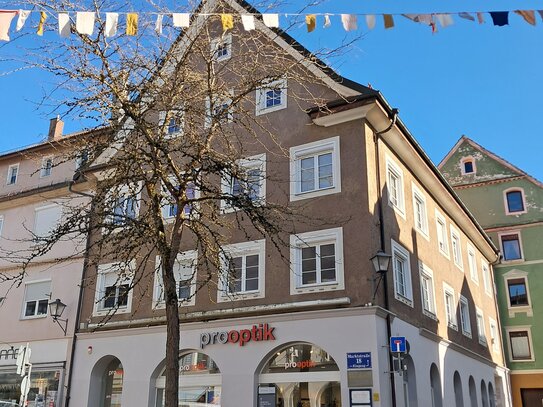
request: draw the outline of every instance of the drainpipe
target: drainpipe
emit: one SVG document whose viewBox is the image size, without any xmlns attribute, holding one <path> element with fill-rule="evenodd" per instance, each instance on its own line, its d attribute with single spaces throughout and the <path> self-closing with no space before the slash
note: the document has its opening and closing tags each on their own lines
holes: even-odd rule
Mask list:
<svg viewBox="0 0 543 407">
<path fill-rule="evenodd" d="M 390 118 L 391 122 L 387 128 L 378 132 L 374 132 L 375 156 L 376 178 L 377 186 L 378 208 L 378 213 L 380 233 L 380 248 L 384 253 L 385 249 L 385 230 L 383 214 L 383 206 L 380 173 L 379 142 L 380 136 L 386 133 L 392 129 L 396 122 L 398 114 L 398 109 L 392 109 L 392 117 Z M 393 365 L 393 356 L 389 349 L 389 369 L 392 403 L 392 407 L 396 407 L 396 400 L 395 379 Z M 384 303 L 386 311 L 389 311 L 388 280 L 387 275 L 388 273 L 383 273 Z M 391 327 L 391 318 L 390 313 L 387 312 L 386 320 L 387 334 L 388 339 L 392 336 Z"/>
</svg>

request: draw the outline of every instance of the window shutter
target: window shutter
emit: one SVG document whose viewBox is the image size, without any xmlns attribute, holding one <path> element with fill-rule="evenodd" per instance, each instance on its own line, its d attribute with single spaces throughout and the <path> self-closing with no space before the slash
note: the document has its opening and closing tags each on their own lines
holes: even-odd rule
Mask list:
<svg viewBox="0 0 543 407">
<path fill-rule="evenodd" d="M 59 205 L 55 205 L 50 207 L 36 209 L 35 214 L 35 221 L 34 232 L 37 236 L 41 237 L 45 237 L 49 235 L 54 228 L 56 227 L 61 216 L 61 209 Z"/>
</svg>

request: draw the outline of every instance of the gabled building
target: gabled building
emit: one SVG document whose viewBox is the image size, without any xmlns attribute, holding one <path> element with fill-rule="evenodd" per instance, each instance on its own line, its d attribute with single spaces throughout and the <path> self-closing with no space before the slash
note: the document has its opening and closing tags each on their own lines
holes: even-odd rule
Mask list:
<svg viewBox="0 0 543 407">
<path fill-rule="evenodd" d="M 543 235 L 543 184 L 506 160 L 489 151 L 464 135 L 440 163 L 439 167 L 445 177 L 502 253 L 499 261 L 494 266 L 504 345 L 508 365 L 511 370 L 511 380 L 514 406 L 533 406 L 541 404 L 543 397 L 543 320 L 541 316 L 543 309 L 543 253 L 540 248 Z"/>
<path fill-rule="evenodd" d="M 30 251 L 42 244 L 40 237 L 47 235 L 60 220 L 67 201 L 75 203 L 83 198 L 69 191 L 72 178 L 81 161 L 73 154 L 74 160 L 66 160 L 67 153 L 86 137 L 85 132 L 62 136 L 63 124 L 58 118 L 51 120 L 48 138 L 43 142 L 13 151 L 0 154 L 0 403 L 19 403 L 22 377 L 16 373 L 16 361 L 20 346 L 28 346 L 31 352 L 28 360 L 32 365 L 28 397 L 28 406 L 63 406 L 69 379 L 80 290 L 85 250 L 85 239 L 65 240 L 53 246 L 47 253 L 35 258 L 23 274 L 22 263 L 29 258 Z M 65 307 L 56 324 L 50 314 L 50 303 L 60 300 Z"/>
</svg>

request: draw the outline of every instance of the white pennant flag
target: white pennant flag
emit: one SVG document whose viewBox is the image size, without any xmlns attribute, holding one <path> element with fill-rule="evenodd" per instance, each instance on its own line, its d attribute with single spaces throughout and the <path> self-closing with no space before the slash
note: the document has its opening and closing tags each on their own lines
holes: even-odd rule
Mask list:
<svg viewBox="0 0 543 407">
<path fill-rule="evenodd" d="M 357 30 L 357 17 L 356 15 L 348 14 L 343 14 L 342 13 L 341 18 L 345 31 L 352 31 Z"/>
<path fill-rule="evenodd" d="M 173 22 L 173 26 L 176 27 L 180 27 L 184 28 L 189 27 L 190 23 L 190 14 L 186 13 L 173 13 L 172 16 Z"/>
<path fill-rule="evenodd" d="M 326 14 L 325 17 L 325 21 L 323 27 L 324 28 L 329 28 L 331 25 L 330 15 L 328 14 Z"/>
<path fill-rule="evenodd" d="M 81 34 L 92 35 L 94 28 L 95 16 L 95 12 L 76 12 L 76 30 Z"/>
<path fill-rule="evenodd" d="M 366 23 L 368 27 L 370 30 L 374 29 L 376 22 L 376 20 L 375 15 L 366 15 Z"/>
<path fill-rule="evenodd" d="M 277 14 L 262 14 L 264 24 L 268 27 L 273 28 L 278 28 L 279 26 L 279 15 Z"/>
<path fill-rule="evenodd" d="M 111 37 L 116 35 L 117 34 L 117 30 L 119 15 L 118 13 L 106 13 L 106 17 L 105 34 L 106 37 Z"/>
<path fill-rule="evenodd" d="M 162 35 L 163 23 L 163 17 L 165 17 L 161 14 L 158 14 L 157 17 L 155 25 L 155 30 L 157 34 Z"/>
<path fill-rule="evenodd" d="M 9 33 L 10 24 L 17 13 L 16 11 L 0 11 L 0 40 L 4 41 L 8 41 L 10 40 Z"/>
<path fill-rule="evenodd" d="M 250 31 L 255 29 L 255 23 L 254 16 L 249 14 L 242 14 L 241 17 L 243 26 L 246 31 Z"/>
<path fill-rule="evenodd" d="M 454 23 L 451 15 L 449 14 L 436 14 L 436 17 L 442 27 L 444 28 L 453 24 Z"/>
<path fill-rule="evenodd" d="M 59 13 L 58 16 L 58 28 L 60 37 L 64 37 L 65 38 L 70 36 L 71 32 L 69 17 L 69 13 Z"/>
<path fill-rule="evenodd" d="M 20 31 L 23 27 L 27 19 L 30 14 L 30 10 L 19 10 L 18 14 L 18 18 L 16 26 L 16 31 Z"/>
</svg>

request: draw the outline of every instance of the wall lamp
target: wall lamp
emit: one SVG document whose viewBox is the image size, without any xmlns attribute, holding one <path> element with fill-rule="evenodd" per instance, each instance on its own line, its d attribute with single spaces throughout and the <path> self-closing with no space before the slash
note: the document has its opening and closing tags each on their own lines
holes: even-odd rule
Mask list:
<svg viewBox="0 0 543 407">
<path fill-rule="evenodd" d="M 49 308 L 50 314 L 54 321 L 60 326 L 64 333 L 64 336 L 66 336 L 67 329 L 68 319 L 61 319 L 62 314 L 67 306 L 61 300 L 57 298 L 56 300 L 49 303 Z M 63 322 L 64 326 L 60 323 Z"/>
<path fill-rule="evenodd" d="M 372 262 L 375 272 L 379 274 L 385 273 L 388 271 L 390 260 L 392 256 L 380 250 L 377 254 L 370 259 Z"/>
</svg>

